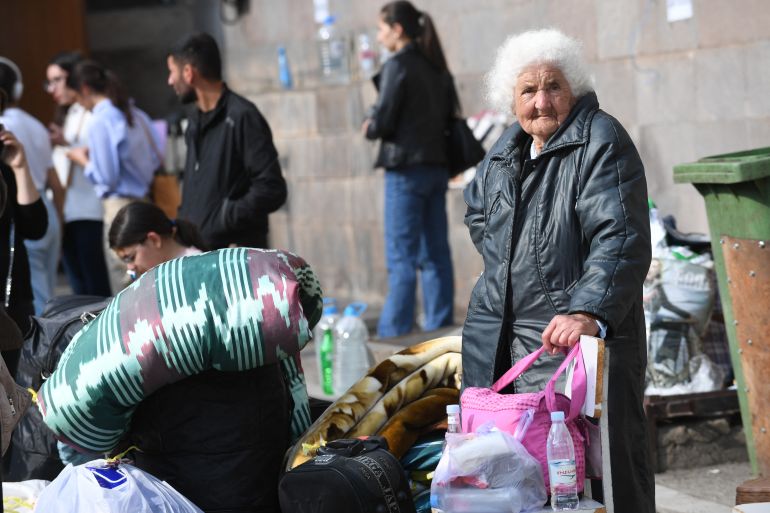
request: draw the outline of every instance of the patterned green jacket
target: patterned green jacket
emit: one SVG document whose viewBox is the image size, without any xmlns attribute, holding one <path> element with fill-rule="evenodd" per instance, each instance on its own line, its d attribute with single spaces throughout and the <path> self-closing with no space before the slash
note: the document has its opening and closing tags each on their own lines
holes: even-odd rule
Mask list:
<svg viewBox="0 0 770 513">
<path fill-rule="evenodd" d="M 299 352 L 307 343 L 322 311 L 322 292 L 314 272 L 303 259 L 288 252 L 235 248 L 172 260 L 150 270 L 128 288 L 119 293 L 102 313 L 79 332 L 64 352 L 56 370 L 40 389 L 37 401 L 46 424 L 61 440 L 76 447 L 95 452 L 106 452 L 112 449 L 126 432 L 135 407 L 145 398 L 161 387 L 206 370 L 240 371 L 280 362 L 289 383 L 295 404 L 291 422 L 295 438 L 309 425 L 309 410 L 304 378 L 298 365 Z"/>
</svg>

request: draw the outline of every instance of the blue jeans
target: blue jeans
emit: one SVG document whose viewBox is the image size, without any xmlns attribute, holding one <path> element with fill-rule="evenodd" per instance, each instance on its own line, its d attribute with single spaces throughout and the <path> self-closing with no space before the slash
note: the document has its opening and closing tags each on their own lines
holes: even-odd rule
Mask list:
<svg viewBox="0 0 770 513">
<path fill-rule="evenodd" d="M 423 328 L 427 331 L 453 324 L 453 272 L 448 237 L 445 193 L 447 189 L 448 173 L 443 167 L 429 166 L 417 166 L 395 170 L 385 170 L 384 235 L 389 288 L 378 326 L 378 336 L 383 337 L 399 336 L 411 332 L 414 322 L 416 284 L 418 269 L 420 274 L 425 320 Z"/>
<path fill-rule="evenodd" d="M 61 228 L 58 215 L 53 204 L 42 191 L 41 196 L 46 207 L 48 218 L 48 225 L 47 230 L 42 238 L 38 240 L 24 240 L 28 255 L 31 283 L 34 300 L 35 315 L 40 315 L 49 299 L 53 297 L 57 279 L 57 269 L 59 261 L 61 244 Z"/>
</svg>

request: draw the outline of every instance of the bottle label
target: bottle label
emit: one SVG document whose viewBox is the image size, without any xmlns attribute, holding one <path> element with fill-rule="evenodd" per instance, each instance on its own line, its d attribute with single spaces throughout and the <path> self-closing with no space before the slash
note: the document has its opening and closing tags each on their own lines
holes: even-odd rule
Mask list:
<svg viewBox="0 0 770 513">
<path fill-rule="evenodd" d="M 576 486 L 576 466 L 574 460 L 562 459 L 564 460 L 553 460 L 548 462 L 550 484 L 552 488 L 555 486 Z"/>
<path fill-rule="evenodd" d="M 321 363 L 321 379 L 323 392 L 328 395 L 333 395 L 333 358 L 334 342 L 332 330 L 328 328 L 324 330 L 321 345 L 320 357 Z"/>
</svg>

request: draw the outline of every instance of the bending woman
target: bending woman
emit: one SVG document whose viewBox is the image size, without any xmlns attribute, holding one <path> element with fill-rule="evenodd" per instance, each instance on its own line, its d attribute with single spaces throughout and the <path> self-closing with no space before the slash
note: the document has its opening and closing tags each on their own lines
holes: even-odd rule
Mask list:
<svg viewBox="0 0 770 513">
<path fill-rule="evenodd" d="M 448 236 L 445 194 L 448 182 L 446 130 L 458 104 L 452 78 L 430 16 L 417 10 L 408 0 L 387 3 L 380 11 L 378 42 L 394 54 L 373 79 L 379 95 L 368 119 L 364 122 L 363 130 L 367 139 L 380 139 L 381 143 L 375 167 L 385 167 L 385 189 L 384 226 L 386 261 L 388 273 L 388 292 L 379 322 L 378 333 L 379 337 L 394 337 L 410 332 L 414 323 L 416 275 L 420 271 L 425 319 L 423 327 L 426 331 L 453 324 L 453 274 Z"/>
<path fill-rule="evenodd" d="M 278 471 L 284 454 L 289 445 L 294 421 L 290 416 L 292 406 L 307 409 L 307 394 L 297 356 L 275 364 L 244 371 L 225 372 L 210 369 L 161 388 L 141 402 L 133 415 L 125 445 L 141 448 L 133 456 L 138 467 L 170 483 L 205 512 L 230 511 L 234 512 L 279 511 L 277 492 Z M 134 279 L 165 261 L 201 253 L 206 247 L 196 227 L 185 220 L 170 220 L 159 207 L 148 203 L 137 202 L 125 206 L 118 212 L 109 230 L 109 245 L 128 267 Z M 307 419 L 298 429 L 304 430 L 310 425 L 308 412 Z M 300 387 L 304 393 L 295 397 L 295 387 Z M 212 478 L 211 469 L 217 469 L 217 475 Z"/>
<path fill-rule="evenodd" d="M 199 254 L 207 249 L 198 229 L 190 222 L 183 220 L 170 220 L 161 209 L 153 204 L 142 202 L 135 202 L 127 205 L 119 210 L 109 230 L 109 246 L 127 267 L 129 275 L 133 280 L 151 268 L 174 258 Z"/>
</svg>

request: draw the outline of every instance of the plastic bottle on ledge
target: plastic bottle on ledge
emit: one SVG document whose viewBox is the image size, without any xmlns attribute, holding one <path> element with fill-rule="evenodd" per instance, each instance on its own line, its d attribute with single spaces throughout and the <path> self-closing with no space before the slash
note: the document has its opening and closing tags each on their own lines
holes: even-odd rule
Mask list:
<svg viewBox="0 0 770 513">
<path fill-rule="evenodd" d="M 328 16 L 321 25 L 318 32 L 318 44 L 321 69 L 321 76 L 323 81 L 329 83 L 347 83 L 350 79 L 347 44 L 345 38 L 337 32 L 334 16 Z"/>
<path fill-rule="evenodd" d="M 367 33 L 363 33 L 358 36 L 358 61 L 361 78 L 369 78 L 376 72 L 377 59 L 377 55 L 371 43 L 369 35 Z"/>
<path fill-rule="evenodd" d="M 324 394 L 329 395 L 333 395 L 333 376 L 334 344 L 334 328 L 340 317 L 338 311 L 336 299 L 331 298 L 323 298 L 323 312 L 322 317 L 314 329 L 314 341 L 317 365 L 321 386 Z"/>
<path fill-rule="evenodd" d="M 578 509 L 577 480 L 574 446 L 572 438 L 564 421 L 564 411 L 551 412 L 551 426 L 547 440 L 547 455 L 550 485 L 551 506 L 554 511 L 569 511 Z"/>
<path fill-rule="evenodd" d="M 347 306 L 342 317 L 337 323 L 334 331 L 335 349 L 333 366 L 334 370 L 333 377 L 333 386 L 335 394 L 343 394 L 351 386 L 361 379 L 369 369 L 373 360 L 367 344 L 369 336 L 367 328 L 361 316 L 368 306 L 364 303 L 355 302 Z"/>
<path fill-rule="evenodd" d="M 285 48 L 282 46 L 278 46 L 278 57 L 279 79 L 282 89 L 293 89 L 293 80 L 289 66 Z"/>
</svg>

